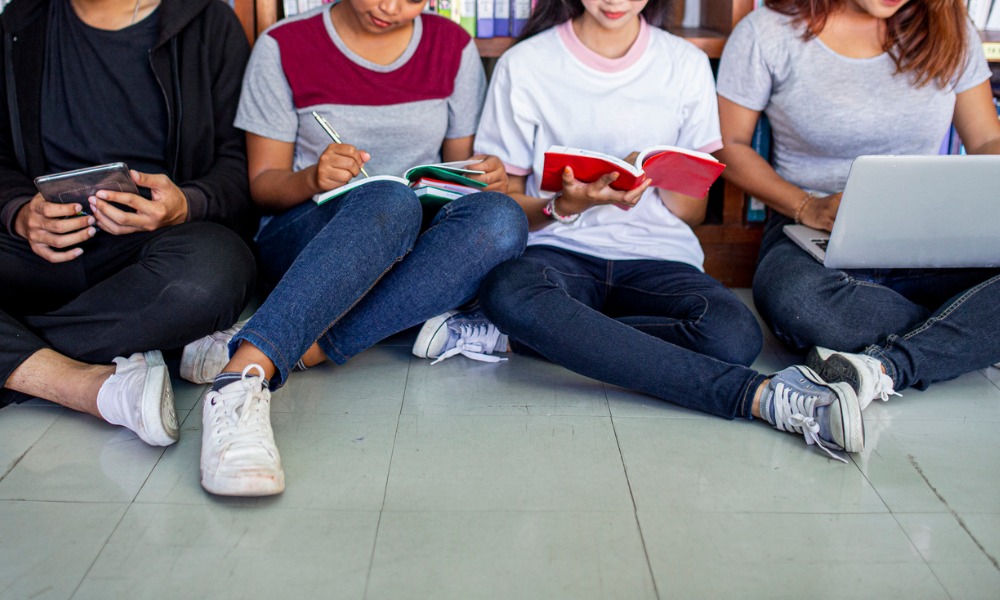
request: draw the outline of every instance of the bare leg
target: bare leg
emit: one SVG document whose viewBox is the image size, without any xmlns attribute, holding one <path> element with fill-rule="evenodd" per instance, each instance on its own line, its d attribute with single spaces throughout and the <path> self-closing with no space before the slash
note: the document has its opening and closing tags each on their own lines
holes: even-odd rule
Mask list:
<svg viewBox="0 0 1000 600">
<path fill-rule="evenodd" d="M 50 349 L 41 349 L 33 354 L 13 371 L 4 386 L 9 389 L 51 401 L 71 409 L 88 413 L 104 420 L 97 407 L 97 396 L 102 385 L 115 371 L 115 365 L 93 365 L 73 360 Z"/>
</svg>

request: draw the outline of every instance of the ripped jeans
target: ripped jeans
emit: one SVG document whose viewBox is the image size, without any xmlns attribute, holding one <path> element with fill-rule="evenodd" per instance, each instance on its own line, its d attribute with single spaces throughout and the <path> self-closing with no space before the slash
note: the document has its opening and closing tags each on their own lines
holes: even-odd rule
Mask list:
<svg viewBox="0 0 1000 600">
<path fill-rule="evenodd" d="M 841 351 L 863 353 L 876 357 L 883 363 L 897 390 L 912 386 L 923 390 L 931 383 L 952 379 L 964 373 L 1000 362 L 1000 269 L 828 269 L 796 246 L 780 229 L 787 219 L 772 219 L 765 234 L 753 287 L 755 306 L 777 337 L 792 348 L 803 351 L 814 345 Z"/>
</svg>

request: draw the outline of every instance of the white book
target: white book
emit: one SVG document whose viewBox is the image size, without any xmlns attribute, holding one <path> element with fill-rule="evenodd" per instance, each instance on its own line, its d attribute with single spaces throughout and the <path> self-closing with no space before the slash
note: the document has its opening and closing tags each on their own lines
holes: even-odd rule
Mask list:
<svg viewBox="0 0 1000 600">
<path fill-rule="evenodd" d="M 967 9 L 969 16 L 977 29 L 986 29 L 991 9 L 992 0 L 968 0 Z"/>
<path fill-rule="evenodd" d="M 1000 31 L 1000 1 L 995 0 L 991 9 L 985 28 L 987 30 Z"/>
</svg>

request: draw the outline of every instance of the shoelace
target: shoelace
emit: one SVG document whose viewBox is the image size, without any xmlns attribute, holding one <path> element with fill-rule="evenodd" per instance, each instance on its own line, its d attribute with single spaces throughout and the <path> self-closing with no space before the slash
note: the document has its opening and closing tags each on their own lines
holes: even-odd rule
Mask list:
<svg viewBox="0 0 1000 600">
<path fill-rule="evenodd" d="M 492 363 L 506 361 L 506 358 L 497 357 L 490 354 L 495 350 L 501 333 L 493 324 L 477 324 L 463 323 L 455 327 L 459 337 L 454 347 L 443 353 L 431 364 L 435 364 L 453 356 L 460 354 L 477 361 Z"/>
<path fill-rule="evenodd" d="M 877 369 L 877 382 L 875 388 L 876 397 L 884 402 L 888 401 L 889 396 L 893 395 L 902 397 L 902 395 L 894 390 L 894 386 L 892 378 L 885 373 L 882 372 L 881 369 Z"/>
<path fill-rule="evenodd" d="M 819 435 L 820 428 L 813 415 L 815 408 L 816 396 L 807 396 L 787 387 L 782 383 L 778 383 L 775 387 L 774 409 L 776 426 L 779 430 L 788 431 L 794 431 L 803 434 L 807 445 L 816 445 L 823 449 L 829 456 L 847 464 L 847 460 L 834 453 Z"/>
<path fill-rule="evenodd" d="M 252 444 L 260 442 L 261 436 L 270 437 L 267 415 L 268 402 L 260 397 L 259 383 L 247 379 L 248 372 L 252 369 L 258 369 L 263 380 L 263 372 L 258 365 L 250 365 L 243 370 L 241 384 L 246 388 L 242 401 L 222 401 L 223 410 L 218 411 L 213 422 L 217 434 L 215 438 L 217 446 L 227 445 L 238 447 L 248 443 Z M 262 444 L 265 450 L 271 453 L 266 444 Z M 239 419 L 234 418 L 238 413 Z"/>
</svg>

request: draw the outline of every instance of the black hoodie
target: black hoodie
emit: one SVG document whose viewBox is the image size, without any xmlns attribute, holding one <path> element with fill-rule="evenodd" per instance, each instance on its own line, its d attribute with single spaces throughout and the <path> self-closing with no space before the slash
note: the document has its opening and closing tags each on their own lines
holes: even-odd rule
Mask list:
<svg viewBox="0 0 1000 600">
<path fill-rule="evenodd" d="M 160 30 L 156 46 L 149 52 L 150 63 L 166 101 L 168 115 L 167 154 L 168 174 L 188 197 L 189 221 L 215 221 L 230 227 L 248 239 L 256 231 L 257 213 L 250 203 L 244 133 L 233 126 L 244 71 L 249 54 L 249 45 L 236 15 L 222 0 L 162 0 L 160 7 Z M 49 0 L 14 0 L 0 14 L 4 75 L 0 82 L 0 222 L 12 233 L 17 211 L 36 193 L 32 178 L 49 172 L 42 148 L 40 124 L 41 90 Z"/>
</svg>

